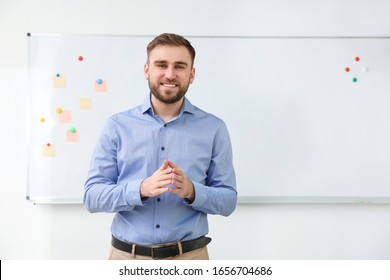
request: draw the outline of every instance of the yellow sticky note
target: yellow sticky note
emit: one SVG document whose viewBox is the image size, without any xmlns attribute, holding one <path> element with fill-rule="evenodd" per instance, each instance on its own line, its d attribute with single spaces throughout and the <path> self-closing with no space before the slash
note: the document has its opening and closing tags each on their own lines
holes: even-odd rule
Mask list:
<svg viewBox="0 0 390 280">
<path fill-rule="evenodd" d="M 66 135 L 66 141 L 69 142 L 78 142 L 79 140 L 79 131 L 78 129 L 76 130 L 67 130 Z"/>
<path fill-rule="evenodd" d="M 107 81 L 105 80 L 97 79 L 99 80 L 95 81 L 95 92 L 107 92 Z"/>
<path fill-rule="evenodd" d="M 54 146 L 53 144 L 45 144 L 43 145 L 42 146 L 42 156 L 49 157 L 53 157 L 55 155 L 55 151 Z"/>
<path fill-rule="evenodd" d="M 83 97 L 79 99 L 79 108 L 82 109 L 91 109 L 92 107 L 92 98 L 87 97 Z"/>
<path fill-rule="evenodd" d="M 62 112 L 57 114 L 58 116 L 58 122 L 61 123 L 68 123 L 72 122 L 72 120 L 71 111 L 69 110 L 62 110 Z"/>
<path fill-rule="evenodd" d="M 53 87 L 60 88 L 66 87 L 66 80 L 65 76 L 61 76 L 58 75 L 54 76 L 53 77 Z"/>
</svg>

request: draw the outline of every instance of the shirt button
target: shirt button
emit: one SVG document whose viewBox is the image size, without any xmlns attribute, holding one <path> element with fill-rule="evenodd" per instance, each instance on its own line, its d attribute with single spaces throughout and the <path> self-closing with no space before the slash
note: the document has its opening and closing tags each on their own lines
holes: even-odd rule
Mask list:
<svg viewBox="0 0 390 280">
<path fill-rule="evenodd" d="M 164 151 L 165 149 L 165 147 L 161 147 L 161 150 Z"/>
<path fill-rule="evenodd" d="M 161 200 L 161 198 L 157 198 L 157 201 L 160 202 Z"/>
<path fill-rule="evenodd" d="M 156 228 L 160 228 L 160 225 L 158 224 L 157 223 Z"/>
<path fill-rule="evenodd" d="M 167 127 L 167 124 L 164 124 L 164 127 Z"/>
</svg>

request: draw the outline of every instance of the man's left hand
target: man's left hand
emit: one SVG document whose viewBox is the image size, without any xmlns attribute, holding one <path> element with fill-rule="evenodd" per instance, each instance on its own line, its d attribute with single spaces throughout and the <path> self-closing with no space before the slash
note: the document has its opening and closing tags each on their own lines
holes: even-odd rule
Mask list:
<svg viewBox="0 0 390 280">
<path fill-rule="evenodd" d="M 172 176 L 171 180 L 171 184 L 175 186 L 177 188 L 170 188 L 169 191 L 181 197 L 186 199 L 191 203 L 194 201 L 195 197 L 195 193 L 194 186 L 191 180 L 189 180 L 185 173 L 180 169 L 177 165 L 170 161 L 168 161 L 168 164 L 171 168 Z"/>
</svg>

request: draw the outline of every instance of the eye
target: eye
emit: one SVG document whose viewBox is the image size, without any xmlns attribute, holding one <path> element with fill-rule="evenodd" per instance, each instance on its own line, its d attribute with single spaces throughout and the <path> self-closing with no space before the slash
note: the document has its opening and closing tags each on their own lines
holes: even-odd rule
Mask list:
<svg viewBox="0 0 390 280">
<path fill-rule="evenodd" d="M 157 62 L 156 67 L 163 69 L 164 69 L 168 66 L 164 63 L 158 63 Z"/>
<path fill-rule="evenodd" d="M 179 64 L 174 67 L 179 70 L 183 70 L 186 69 L 186 66 L 182 64 Z"/>
</svg>

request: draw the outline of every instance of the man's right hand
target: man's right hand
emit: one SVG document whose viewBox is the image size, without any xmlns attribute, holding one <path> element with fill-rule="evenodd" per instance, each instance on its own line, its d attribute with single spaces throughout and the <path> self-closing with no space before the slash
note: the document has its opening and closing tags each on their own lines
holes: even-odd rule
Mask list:
<svg viewBox="0 0 390 280">
<path fill-rule="evenodd" d="M 170 190 L 168 189 L 170 188 L 164 187 L 172 183 L 172 173 L 171 168 L 167 168 L 169 167 L 169 161 L 165 160 L 161 167 L 156 171 L 153 174 L 153 175 L 144 180 L 141 184 L 140 188 L 140 192 L 141 198 L 144 198 L 157 196 Z"/>
</svg>

